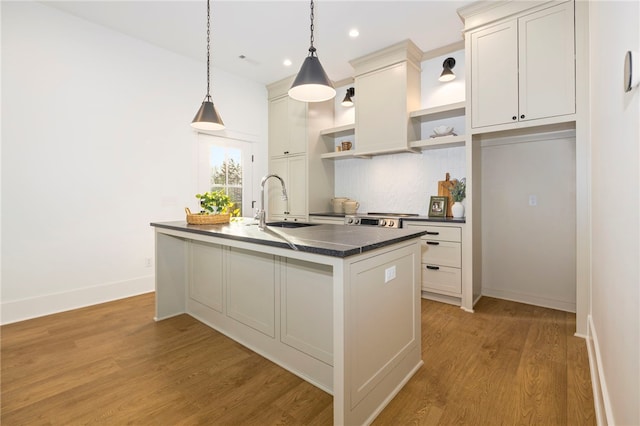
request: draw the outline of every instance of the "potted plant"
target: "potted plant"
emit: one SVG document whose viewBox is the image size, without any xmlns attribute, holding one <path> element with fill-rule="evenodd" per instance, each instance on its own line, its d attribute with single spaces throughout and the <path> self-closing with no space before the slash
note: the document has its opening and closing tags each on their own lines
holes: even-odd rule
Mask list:
<svg viewBox="0 0 640 426">
<path fill-rule="evenodd" d="M 454 202 L 452 208 L 453 218 L 460 218 L 464 217 L 464 207 L 461 202 L 466 196 L 466 177 L 461 179 L 457 180 L 451 189 L 450 194 Z"/>
<path fill-rule="evenodd" d="M 191 224 L 209 224 L 226 223 L 230 221 L 230 217 L 239 214 L 239 209 L 231 210 L 234 204 L 228 194 L 223 190 L 219 190 L 196 194 L 196 198 L 200 200 L 201 211 L 196 214 L 192 214 L 188 207 L 185 209 L 187 216 L 187 222 Z"/>
</svg>

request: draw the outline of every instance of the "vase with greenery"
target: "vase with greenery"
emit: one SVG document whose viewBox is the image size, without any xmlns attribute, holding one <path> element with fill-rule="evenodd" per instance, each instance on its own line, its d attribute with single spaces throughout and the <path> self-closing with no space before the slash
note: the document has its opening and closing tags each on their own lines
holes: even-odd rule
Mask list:
<svg viewBox="0 0 640 426">
<path fill-rule="evenodd" d="M 454 218 L 460 218 L 464 217 L 464 206 L 461 202 L 465 199 L 466 195 L 466 178 L 462 178 L 457 180 L 451 189 L 450 194 L 454 202 L 452 209 L 452 213 Z"/>
</svg>

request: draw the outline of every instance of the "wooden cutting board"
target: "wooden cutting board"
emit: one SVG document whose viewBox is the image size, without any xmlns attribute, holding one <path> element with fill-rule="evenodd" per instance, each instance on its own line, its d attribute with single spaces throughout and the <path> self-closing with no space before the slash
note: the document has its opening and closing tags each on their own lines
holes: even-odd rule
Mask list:
<svg viewBox="0 0 640 426">
<path fill-rule="evenodd" d="M 452 207 L 454 202 L 450 193 L 450 191 L 457 182 L 457 179 L 450 180 L 450 173 L 447 172 L 444 181 L 438 181 L 438 196 L 444 196 L 448 197 L 448 203 L 446 213 L 446 217 L 453 217 L 452 211 Z"/>
</svg>

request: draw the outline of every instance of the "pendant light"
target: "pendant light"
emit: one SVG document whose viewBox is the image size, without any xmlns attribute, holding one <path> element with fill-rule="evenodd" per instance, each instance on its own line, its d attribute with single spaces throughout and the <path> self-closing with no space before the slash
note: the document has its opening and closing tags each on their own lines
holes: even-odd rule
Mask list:
<svg viewBox="0 0 640 426">
<path fill-rule="evenodd" d="M 314 1 L 311 0 L 310 7 L 311 11 L 310 18 L 311 22 L 310 29 L 310 41 L 309 54 L 303 63 L 288 93 L 291 98 L 305 102 L 319 102 L 328 100 L 335 97 L 336 92 L 330 80 L 324 70 L 316 54 L 316 49 L 313 45 L 314 38 L 313 34 L 314 28 Z"/>
<path fill-rule="evenodd" d="M 192 127 L 199 130 L 221 130 L 226 128 L 211 99 L 210 90 L 210 0 L 207 0 L 207 93 L 191 124 Z"/>
</svg>

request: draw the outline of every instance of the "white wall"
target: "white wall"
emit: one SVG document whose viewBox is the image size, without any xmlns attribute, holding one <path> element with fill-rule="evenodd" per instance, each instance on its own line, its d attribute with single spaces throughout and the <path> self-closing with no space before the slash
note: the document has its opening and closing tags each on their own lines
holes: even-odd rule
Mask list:
<svg viewBox="0 0 640 426">
<path fill-rule="evenodd" d="M 575 157 L 576 139 L 573 131 L 531 135 L 513 138 L 505 137 L 484 142 L 481 150 L 482 268 L 482 294 L 489 296 L 574 312 L 576 308 L 576 207 L 575 198 L 576 178 Z M 531 196 L 535 197 L 535 206 L 530 205 Z"/>
<path fill-rule="evenodd" d="M 451 173 L 451 178 L 465 178 L 465 147 L 452 148 L 424 151 L 420 154 L 407 153 L 377 156 L 367 159 L 351 159 L 335 161 L 335 196 L 355 199 L 360 202 L 359 212 L 383 212 L 416 213 L 427 215 L 430 195 L 437 195 L 439 180 L 444 180 L 447 172 Z M 460 51 L 421 62 L 421 109 L 463 101 L 465 97 L 464 51 Z M 336 103 L 336 126 L 353 123 L 358 101 L 358 92 L 354 98 L 355 107 L 346 109 L 340 105 L 348 86 L 337 88 Z M 460 118 L 423 123 L 423 139 L 432 133 L 432 128 L 441 124 L 453 125 L 454 131 L 460 134 L 464 133 L 464 117 Z M 457 79 L 444 83 L 438 81 L 444 59 L 450 56 L 456 59 L 455 73 Z"/>
<path fill-rule="evenodd" d="M 2 323 L 6 323 L 153 290 L 153 268 L 146 267 L 146 259 L 154 257 L 154 240 L 150 221 L 184 219 L 184 206 L 195 207 L 197 138 L 189 125 L 206 91 L 206 64 L 189 59 L 34 2 L 2 2 L 2 232 Z M 266 158 L 267 101 L 265 87 L 214 69 L 212 96 L 229 130 L 255 140 L 257 158 Z M 258 174 L 266 170 L 266 164 L 258 164 Z"/>
<path fill-rule="evenodd" d="M 591 139 L 592 195 L 592 275 L 590 337 L 595 339 L 595 348 L 599 377 L 602 388 L 607 421 L 612 425 L 640 425 L 640 319 L 640 175 L 638 166 L 640 158 L 640 87 L 629 93 L 624 93 L 622 83 L 624 55 L 627 50 L 640 51 L 640 3 L 623 1 L 598 2 L 590 2 Z"/>
</svg>

